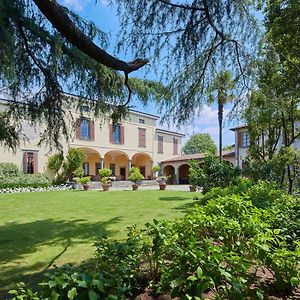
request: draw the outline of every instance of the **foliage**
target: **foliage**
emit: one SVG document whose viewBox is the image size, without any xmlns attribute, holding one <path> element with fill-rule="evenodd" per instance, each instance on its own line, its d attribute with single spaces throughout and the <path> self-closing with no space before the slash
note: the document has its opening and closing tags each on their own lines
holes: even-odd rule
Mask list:
<svg viewBox="0 0 300 300">
<path fill-rule="evenodd" d="M 85 177 L 81 177 L 77 179 L 77 182 L 83 185 L 84 185 L 91 181 L 91 180 L 90 176 L 83 176 Z"/>
<path fill-rule="evenodd" d="M 5 179 L 7 177 L 11 177 L 18 176 L 20 173 L 18 166 L 12 163 L 0 163 L 0 179 Z"/>
<path fill-rule="evenodd" d="M 204 159 L 203 170 L 199 170 L 200 173 L 198 177 L 198 186 L 202 188 L 202 192 L 205 194 L 214 187 L 220 187 L 222 188 L 238 182 L 239 177 L 240 173 L 240 168 L 232 166 L 229 162 L 223 161 L 220 162 L 218 158 L 214 156 L 209 156 Z"/>
<path fill-rule="evenodd" d="M 56 175 L 59 171 L 61 169 L 64 158 L 62 153 L 58 153 L 60 154 L 55 154 L 49 157 L 48 160 L 47 165 L 49 169 L 55 172 Z"/>
<path fill-rule="evenodd" d="M 144 179 L 144 177 L 140 172 L 139 168 L 137 167 L 132 167 L 129 171 L 129 175 L 128 179 L 133 182 L 135 183 L 139 182 Z"/>
<path fill-rule="evenodd" d="M 50 183 L 47 177 L 43 174 L 38 174 L 40 173 L 34 174 L 24 174 L 20 173 L 20 174 L 10 177 L 0 178 L 0 188 L 6 188 L 4 189 L 11 188 L 32 187 L 32 188 L 47 187 L 51 184 Z"/>
<path fill-rule="evenodd" d="M 299 264 L 300 258 L 300 235 L 296 236 L 293 240 L 289 240 L 284 229 L 287 224 L 290 212 L 297 204 L 299 214 L 299 200 L 283 194 L 276 195 L 272 192 L 267 195 L 273 200 L 263 209 L 256 207 L 249 201 L 251 189 L 249 180 L 243 180 L 239 183 L 246 192 L 242 194 L 229 194 L 235 191 L 230 187 L 226 188 L 225 196 L 216 194 L 206 205 L 197 205 L 189 211 L 183 218 L 171 221 L 157 220 L 147 224 L 143 230 L 137 230 L 136 226 L 129 228 L 126 242 L 112 241 L 104 237 L 96 243 L 97 262 L 96 271 L 90 275 L 62 270 L 61 274 L 50 277 L 51 282 L 44 282 L 37 297 L 44 295 L 42 289 L 46 286 L 47 295 L 58 293 L 63 299 L 69 293 L 78 292 L 87 293 L 89 288 L 95 292 L 95 299 L 115 295 L 115 299 L 133 298 L 147 287 L 151 287 L 157 293 L 168 293 L 172 298 L 177 297 L 183 299 L 202 298 L 210 291 L 216 299 L 262 299 L 264 293 L 262 284 L 258 287 L 261 278 L 257 271 L 270 271 L 274 279 L 273 288 L 286 294 L 299 284 L 300 274 Z M 266 194 L 267 184 L 260 182 L 252 196 L 262 198 Z M 104 280 L 109 278 L 104 292 L 92 283 L 100 278 Z M 293 219 L 291 224 L 299 230 L 300 224 Z M 280 226 L 280 218 L 286 217 L 284 224 Z M 282 213 L 275 217 L 281 208 Z M 281 201 L 286 197 L 286 201 Z"/>
<path fill-rule="evenodd" d="M 208 103 L 210 104 L 216 101 L 218 106 L 218 113 L 219 135 L 219 158 L 221 162 L 222 156 L 223 140 L 222 135 L 223 123 L 224 105 L 231 101 L 235 98 L 234 94 L 232 92 L 235 86 L 235 82 L 233 81 L 231 73 L 228 71 L 221 71 L 215 78 L 208 89 L 210 94 L 208 99 Z"/>
<path fill-rule="evenodd" d="M 84 159 L 84 153 L 82 149 L 78 148 L 69 148 L 68 152 L 66 157 L 64 158 L 62 154 L 56 154 L 48 158 L 48 166 L 50 169 L 55 171 L 54 184 L 64 184 L 74 172 L 76 177 L 82 177 L 84 172 L 82 166 Z"/>
<path fill-rule="evenodd" d="M 217 150 L 217 148 L 214 142 L 211 137 L 208 133 L 201 133 L 191 136 L 191 137 L 185 144 L 182 149 L 185 155 L 186 154 L 202 153 L 207 154 L 215 154 Z"/>
<path fill-rule="evenodd" d="M 17 1 L 1 0 L 0 5 L 0 30 L 2 38 L 0 42 L 0 70 L 1 86 L 5 87 L 5 98 L 9 99 L 7 110 L 1 114 L 0 123 L 3 124 L 0 139 L 2 144 L 15 149 L 22 139 L 21 128 L 24 120 L 40 130 L 40 142 L 44 142 L 50 146 L 62 150 L 62 137 L 68 142 L 72 138 L 75 121 L 70 114 L 70 108 L 76 110 L 87 98 L 95 101 L 88 101 L 91 114 L 102 119 L 111 118 L 115 121 L 126 116 L 128 109 L 128 90 L 124 83 L 124 77 L 118 71 L 107 68 L 78 49 L 55 29 L 37 7 L 34 0 L 21 0 Z M 93 23 L 82 18 L 64 6 L 63 11 L 77 29 L 104 51 L 109 45 L 109 36 L 102 31 Z M 164 98 L 165 89 L 162 85 L 151 80 L 142 80 L 135 78 L 130 86 L 132 93 L 144 103 L 150 100 L 158 100 Z M 67 95 L 64 91 L 80 96 L 78 97 Z"/>
<path fill-rule="evenodd" d="M 9 189 L 20 188 L 24 187 L 24 188 L 28 187 L 35 188 L 47 187 L 51 184 L 50 183 L 48 179 L 45 175 L 41 174 L 23 174 L 15 164 L 11 163 L 0 163 L 0 189 Z"/>
<path fill-rule="evenodd" d="M 161 167 L 157 165 L 152 167 L 152 171 L 155 173 L 159 172 L 161 168 L 159 168 Z"/>
<path fill-rule="evenodd" d="M 199 187 L 201 184 L 202 183 L 204 174 L 203 173 L 203 169 L 198 161 L 194 160 L 191 160 L 189 164 L 189 172 L 188 176 L 189 182 L 192 186 L 197 187 Z"/>
<path fill-rule="evenodd" d="M 74 172 L 74 176 L 79 178 L 83 177 L 84 173 L 84 170 L 82 166 L 78 167 Z"/>
<path fill-rule="evenodd" d="M 104 168 L 99 170 L 99 176 L 100 174 L 102 184 L 108 184 L 109 182 L 108 177 L 111 176 L 112 172 L 109 168 Z"/>
<path fill-rule="evenodd" d="M 165 110 L 164 119 L 181 124 L 191 119 L 194 114 L 201 110 L 203 104 L 207 102 L 207 91 L 213 77 L 221 70 L 225 69 L 231 72 L 234 78 L 242 78 L 247 81 L 246 71 L 257 46 L 256 41 L 258 33 L 256 25 L 255 7 L 256 1 L 226 0 L 181 2 L 169 1 L 127 0 L 119 0 L 114 2 L 118 7 L 118 11 L 121 23 L 121 33 L 119 37 L 119 48 L 126 50 L 130 49 L 136 57 L 141 56 L 152 57 L 151 63 L 160 71 L 163 80 L 167 82 L 171 95 L 170 100 L 161 102 L 161 107 Z M 135 26 L 129 24 L 128 19 L 132 20 Z M 243 85 L 243 79 L 238 84 Z"/>
</svg>

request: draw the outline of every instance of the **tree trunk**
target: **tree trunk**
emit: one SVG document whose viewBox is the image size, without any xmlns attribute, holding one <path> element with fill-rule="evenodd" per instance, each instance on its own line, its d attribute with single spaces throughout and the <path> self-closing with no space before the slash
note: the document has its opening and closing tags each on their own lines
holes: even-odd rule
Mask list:
<svg viewBox="0 0 300 300">
<path fill-rule="evenodd" d="M 223 107 L 224 107 L 223 103 L 219 102 L 218 103 L 218 114 L 219 130 L 219 157 L 220 163 L 222 160 L 222 131 L 223 115 Z"/>
<path fill-rule="evenodd" d="M 33 0 L 34 2 L 42 13 L 50 22 L 56 30 L 72 44 L 88 56 L 98 62 L 102 64 L 115 70 L 123 71 L 126 75 L 133 71 L 137 70 L 147 64 L 149 60 L 143 59 L 137 59 L 133 61 L 128 63 L 124 61 L 118 59 L 112 56 L 105 51 L 99 47 L 87 36 L 78 28 L 75 25 L 61 6 L 57 2 L 56 0 Z"/>
</svg>

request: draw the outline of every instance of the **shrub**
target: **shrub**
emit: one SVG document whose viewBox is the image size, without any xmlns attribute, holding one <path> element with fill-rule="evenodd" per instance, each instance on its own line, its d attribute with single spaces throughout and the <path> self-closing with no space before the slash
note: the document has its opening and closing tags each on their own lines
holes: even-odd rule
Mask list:
<svg viewBox="0 0 300 300">
<path fill-rule="evenodd" d="M 126 241 L 112 241 L 102 237 L 96 245 L 97 260 L 96 271 L 90 275 L 79 272 L 69 271 L 50 277 L 50 281 L 41 285 L 47 289 L 35 295 L 39 299 L 45 299 L 53 294 L 57 299 L 72 299 L 78 295 L 78 299 L 88 297 L 90 289 L 94 299 L 106 299 L 114 295 L 115 299 L 133 298 L 147 287 L 151 287 L 156 293 L 168 293 L 172 298 L 177 297 L 181 299 L 203 298 L 207 292 L 212 292 L 215 299 L 263 299 L 263 291 L 257 288 L 261 279 L 255 270 L 268 270 L 273 274 L 274 287 L 285 294 L 299 284 L 300 241 L 298 236 L 291 243 L 284 229 L 288 224 L 291 217 L 295 232 L 300 229 L 300 207 L 299 200 L 279 192 L 277 199 L 273 191 L 266 193 L 267 184 L 261 183 L 254 185 L 248 180 L 241 180 L 239 184 L 243 192 L 232 186 L 228 187 L 219 195 L 216 188 L 210 192 L 211 198 L 206 205 L 193 207 L 182 219 L 167 221 L 153 221 L 140 231 L 133 227 L 129 229 Z M 264 209 L 256 207 L 248 198 L 251 190 L 260 205 L 261 195 L 266 195 L 270 199 Z M 28 293 L 27 289 L 23 286 L 20 293 Z M 241 193 L 234 195 L 234 189 Z"/>
<path fill-rule="evenodd" d="M 0 179 L 0 188 L 11 188 L 30 187 L 36 188 L 41 187 L 47 187 L 51 184 L 50 183 L 48 179 L 44 174 L 38 174 L 20 174 L 17 176 Z"/>
<path fill-rule="evenodd" d="M 79 178 L 83 177 L 84 173 L 84 171 L 83 167 L 80 166 L 80 167 L 75 170 L 74 172 L 74 176 L 78 178 Z"/>
<path fill-rule="evenodd" d="M 197 187 L 198 187 L 202 184 L 203 178 L 204 175 L 203 170 L 198 161 L 191 161 L 189 165 L 189 173 L 188 178 L 189 176 L 189 182 L 192 186 Z"/>
<path fill-rule="evenodd" d="M 218 158 L 214 156 L 209 156 L 204 159 L 204 164 L 202 170 L 196 169 L 196 172 L 198 172 L 197 182 L 199 187 L 202 187 L 202 191 L 204 194 L 211 190 L 211 189 L 215 187 L 219 187 L 223 188 L 233 184 L 237 183 L 241 172 L 239 168 L 233 166 L 229 163 L 225 161 L 220 162 Z"/>
<path fill-rule="evenodd" d="M 129 176 L 128 179 L 133 182 L 136 183 L 144 179 L 144 177 L 140 172 L 139 168 L 135 167 L 132 167 L 129 172 Z"/>
<path fill-rule="evenodd" d="M 51 170 L 56 174 L 58 173 L 62 166 L 62 165 L 64 158 L 62 153 L 58 154 L 55 154 L 49 157 L 47 165 L 50 170 Z"/>
<path fill-rule="evenodd" d="M 11 177 L 18 176 L 21 172 L 19 170 L 18 166 L 12 163 L 0 163 L 0 179 L 5 179 L 7 177 Z"/>
<path fill-rule="evenodd" d="M 99 174 L 101 178 L 100 180 L 102 184 L 106 184 L 105 185 L 109 183 L 109 176 L 111 176 L 112 172 L 111 170 L 107 168 L 104 168 L 99 170 Z"/>
<path fill-rule="evenodd" d="M 88 176 L 84 177 L 77 178 L 77 182 L 83 185 L 84 185 L 91 181 L 91 178 Z"/>
</svg>

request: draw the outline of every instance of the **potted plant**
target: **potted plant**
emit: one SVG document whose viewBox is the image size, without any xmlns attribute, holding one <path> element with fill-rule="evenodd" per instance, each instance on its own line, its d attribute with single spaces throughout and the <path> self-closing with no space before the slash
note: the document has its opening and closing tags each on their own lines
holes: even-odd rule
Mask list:
<svg viewBox="0 0 300 300">
<path fill-rule="evenodd" d="M 99 170 L 99 174 L 101 179 L 100 180 L 102 184 L 102 187 L 103 191 L 108 191 L 110 186 L 110 182 L 109 178 L 112 173 L 112 171 L 111 170 L 107 168 L 104 168 Z"/>
<path fill-rule="evenodd" d="M 143 181 L 144 177 L 140 172 L 139 168 L 135 167 L 132 167 L 129 172 L 129 176 L 128 179 L 133 182 L 132 188 L 133 190 L 137 190 L 138 188 L 138 184 L 142 179 Z"/>
<path fill-rule="evenodd" d="M 91 180 L 90 176 L 84 176 L 86 177 L 82 177 L 78 179 L 78 181 L 81 185 L 82 184 L 83 187 L 85 191 L 89 189 L 89 185 L 87 183 L 91 181 Z"/>
<path fill-rule="evenodd" d="M 166 184 L 166 178 L 165 177 L 161 177 L 158 181 L 159 185 L 159 189 L 161 190 L 165 190 L 167 185 Z"/>
<path fill-rule="evenodd" d="M 157 180 L 155 179 L 157 179 L 157 175 L 160 170 L 160 166 L 157 165 L 152 167 L 153 175 L 153 179 Z"/>
</svg>

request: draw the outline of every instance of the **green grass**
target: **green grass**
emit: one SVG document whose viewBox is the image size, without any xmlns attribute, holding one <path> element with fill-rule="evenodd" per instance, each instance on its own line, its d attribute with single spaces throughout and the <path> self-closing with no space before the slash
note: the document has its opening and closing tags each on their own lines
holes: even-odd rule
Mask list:
<svg viewBox="0 0 300 300">
<path fill-rule="evenodd" d="M 50 266 L 71 263 L 79 264 L 93 257 L 94 251 L 93 244 L 99 236 L 106 234 L 113 239 L 123 239 L 126 234 L 126 228 L 134 224 L 140 226 L 154 219 L 171 219 L 181 216 L 187 207 L 192 206 L 193 193 L 172 191 L 147 190 L 149 191 L 112 191 L 104 193 L 97 191 L 74 191 L 27 193 L 0 195 L 0 290 L 13 287 L 14 283 L 25 278 L 32 278 Z"/>
</svg>

